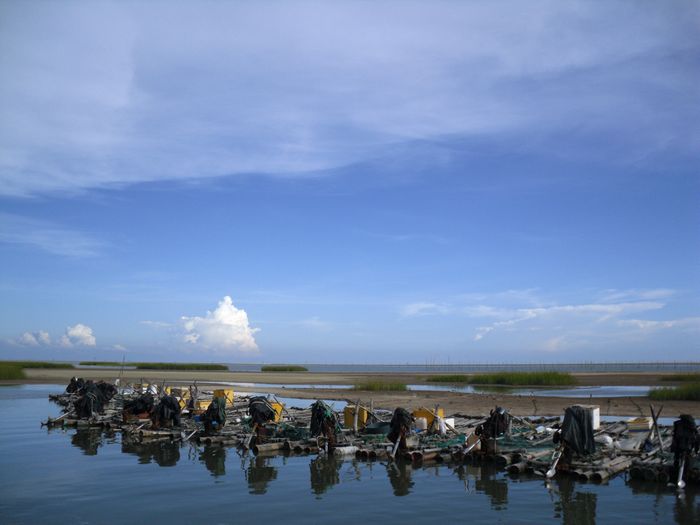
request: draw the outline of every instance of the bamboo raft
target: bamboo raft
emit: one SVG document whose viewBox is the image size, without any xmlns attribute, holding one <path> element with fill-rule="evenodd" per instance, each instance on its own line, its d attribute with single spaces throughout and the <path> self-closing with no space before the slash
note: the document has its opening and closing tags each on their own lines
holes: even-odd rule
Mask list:
<svg viewBox="0 0 700 525">
<path fill-rule="evenodd" d="M 556 449 L 551 436 L 560 419 L 556 417 L 512 418 L 512 426 L 506 434 L 495 439 L 493 444 L 482 450 L 474 431 L 487 419 L 482 415 L 454 414 L 449 418 L 452 422 L 442 435 L 435 429 L 412 433 L 407 440 L 407 448 L 392 457 L 392 444 L 383 433 L 368 433 L 371 424 L 391 419 L 391 411 L 366 409 L 370 414 L 367 428 L 362 429 L 356 417 L 351 428 L 342 428 L 335 446 L 328 454 L 340 459 L 351 458 L 361 461 L 393 461 L 409 463 L 415 466 L 435 464 L 471 464 L 488 461 L 513 476 L 527 476 L 543 479 L 552 462 Z M 311 408 L 285 407 L 279 420 L 266 426 L 263 442 L 252 440 L 252 424 L 248 414 L 249 396 L 235 395 L 226 406 L 226 425 L 218 432 L 206 435 L 197 420 L 196 413 L 185 414 L 178 428 L 154 428 L 150 419 L 136 419 L 125 422 L 122 416 L 124 403 L 139 394 L 138 388 L 128 388 L 116 395 L 106 406 L 102 414 L 86 419 L 71 418 L 71 408 L 77 396 L 70 394 L 50 395 L 50 399 L 63 406 L 66 411 L 61 417 L 48 419 L 41 424 L 51 428 L 71 428 L 122 433 L 122 441 L 135 445 L 165 442 L 193 442 L 210 447 L 233 447 L 249 450 L 257 456 L 325 454 L 323 440 L 310 437 Z M 582 457 L 575 457 L 567 464 L 557 468 L 557 475 L 573 476 L 580 482 L 604 483 L 622 473 L 628 473 L 631 478 L 666 484 L 673 481 L 673 454 L 669 452 L 671 441 L 671 428 L 660 426 L 646 432 L 633 431 L 628 421 L 604 422 L 595 433 L 597 445 L 595 453 Z M 686 466 L 686 482 L 700 483 L 700 460 Z M 211 390 L 200 393 L 202 399 L 211 398 Z M 360 407 L 359 402 L 354 402 L 356 409 Z"/>
</svg>

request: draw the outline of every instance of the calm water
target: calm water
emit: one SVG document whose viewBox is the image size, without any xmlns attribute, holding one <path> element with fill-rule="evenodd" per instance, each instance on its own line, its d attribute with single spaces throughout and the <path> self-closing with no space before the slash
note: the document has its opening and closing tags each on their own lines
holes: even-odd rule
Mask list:
<svg viewBox="0 0 700 525">
<path fill-rule="evenodd" d="M 606 485 L 580 484 L 563 478 L 547 488 L 541 479 L 512 479 L 488 466 L 448 466 L 413 468 L 406 464 L 343 462 L 307 457 L 267 457 L 240 456 L 235 450 L 166 444 L 139 446 L 123 443 L 120 434 L 69 430 L 48 431 L 39 427 L 41 418 L 60 413 L 57 407 L 47 401 L 47 393 L 61 391 L 61 387 L 29 385 L 0 388 L 0 409 L 4 423 L 0 439 L 0 523 L 246 523 L 344 523 L 370 519 L 377 523 L 434 523 L 439 520 L 454 523 L 700 523 L 700 496 L 695 489 L 686 491 L 685 499 L 678 498 L 672 490 L 653 484 L 632 484 L 618 477 Z"/>
</svg>

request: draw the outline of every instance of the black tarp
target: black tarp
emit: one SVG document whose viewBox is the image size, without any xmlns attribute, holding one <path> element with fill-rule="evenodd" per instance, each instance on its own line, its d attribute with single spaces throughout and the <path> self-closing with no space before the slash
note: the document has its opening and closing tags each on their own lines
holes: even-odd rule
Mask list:
<svg viewBox="0 0 700 525">
<path fill-rule="evenodd" d="M 340 427 L 335 412 L 325 403 L 321 400 L 317 400 L 311 407 L 311 415 L 310 428 L 311 436 L 315 437 L 325 433 L 323 432 L 340 432 Z"/>
<path fill-rule="evenodd" d="M 397 439 L 398 439 L 410 431 L 410 427 L 414 420 L 414 418 L 405 408 L 397 407 L 394 412 L 390 424 L 391 430 L 387 436 L 389 440 L 395 443 Z"/>
<path fill-rule="evenodd" d="M 264 396 L 256 396 L 249 399 L 249 413 L 255 424 L 262 425 L 270 421 L 274 421 L 276 414 L 273 408 Z"/>
<path fill-rule="evenodd" d="M 694 450 L 696 453 L 700 445 L 700 441 L 698 437 L 698 430 L 695 422 L 692 416 L 684 413 L 673 425 L 673 436 L 671 450 L 676 453 L 689 453 Z"/>
<path fill-rule="evenodd" d="M 582 407 L 577 406 L 573 406 L 566 409 L 563 423 L 561 429 L 561 438 L 572 451 L 578 454 L 586 455 L 595 452 L 595 445 L 591 418 Z"/>
<path fill-rule="evenodd" d="M 168 395 L 164 395 L 160 400 L 154 411 L 155 418 L 161 426 L 170 422 L 175 426 L 179 426 L 181 422 L 181 411 L 179 402 L 174 396 Z"/>
</svg>

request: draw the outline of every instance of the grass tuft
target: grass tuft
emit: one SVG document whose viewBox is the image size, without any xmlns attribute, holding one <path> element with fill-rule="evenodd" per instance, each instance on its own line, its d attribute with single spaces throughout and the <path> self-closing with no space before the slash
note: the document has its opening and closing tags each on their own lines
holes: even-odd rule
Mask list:
<svg viewBox="0 0 700 525">
<path fill-rule="evenodd" d="M 452 374 L 450 375 L 441 375 L 431 376 L 426 379 L 427 382 L 452 383 L 469 383 L 469 376 L 461 374 Z"/>
<path fill-rule="evenodd" d="M 694 382 L 700 383 L 700 373 L 685 373 L 681 374 L 675 374 L 663 376 L 660 380 L 667 382 Z"/>
<path fill-rule="evenodd" d="M 264 372 L 305 372 L 309 370 L 306 367 L 297 365 L 265 365 L 261 367 L 261 371 Z"/>
<path fill-rule="evenodd" d="M 406 384 L 398 382 L 370 381 L 365 381 L 367 382 L 356 383 L 353 388 L 354 390 L 371 391 L 406 391 L 407 389 Z"/>
<path fill-rule="evenodd" d="M 669 388 L 653 389 L 649 391 L 649 398 L 656 401 L 672 401 L 677 400 L 700 401 L 700 382 L 686 384 L 676 387 Z"/>
<path fill-rule="evenodd" d="M 577 384 L 576 380 L 572 375 L 568 373 L 548 371 L 540 372 L 508 372 L 481 374 L 473 376 L 469 381 L 471 384 L 484 385 L 506 385 L 529 386 L 567 386 Z"/>
<path fill-rule="evenodd" d="M 0 380 L 4 380 L 25 379 L 26 377 L 22 368 L 22 367 L 16 364 L 5 362 L 0 362 Z"/>
</svg>

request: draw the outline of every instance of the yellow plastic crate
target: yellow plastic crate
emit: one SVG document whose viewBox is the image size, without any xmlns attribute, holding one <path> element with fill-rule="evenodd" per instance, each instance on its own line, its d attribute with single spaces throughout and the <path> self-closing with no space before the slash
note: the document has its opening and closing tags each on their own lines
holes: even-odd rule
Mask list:
<svg viewBox="0 0 700 525">
<path fill-rule="evenodd" d="M 434 419 L 433 411 L 423 408 L 413 410 L 412 415 L 416 418 L 422 417 L 426 419 L 428 427 L 431 425 Z M 437 416 L 444 419 L 445 415 L 444 413 L 444 409 L 439 408 L 437 412 Z"/>
<path fill-rule="evenodd" d="M 355 407 L 354 405 L 347 405 L 344 410 L 344 424 L 345 428 L 353 428 L 354 423 Z M 367 411 L 364 407 L 360 406 L 358 413 L 358 428 L 365 428 L 369 415 Z"/>
<path fill-rule="evenodd" d="M 234 389 L 215 389 L 213 395 L 216 399 L 217 397 L 226 399 L 226 404 L 232 406 L 234 401 Z"/>
<path fill-rule="evenodd" d="M 275 417 L 274 421 L 279 422 L 281 418 L 284 407 L 284 405 L 280 403 L 274 401 L 270 403 L 275 412 Z"/>
</svg>

